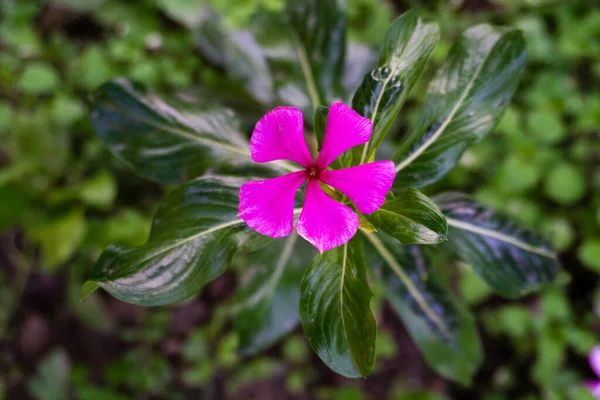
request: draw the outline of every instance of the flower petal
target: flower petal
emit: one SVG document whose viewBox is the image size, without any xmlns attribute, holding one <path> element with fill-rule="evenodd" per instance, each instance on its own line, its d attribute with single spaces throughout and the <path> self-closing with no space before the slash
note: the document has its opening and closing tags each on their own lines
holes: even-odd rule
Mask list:
<svg viewBox="0 0 600 400">
<path fill-rule="evenodd" d="M 597 346 L 590 352 L 589 357 L 589 363 L 591 367 L 597 376 L 600 378 L 600 346 Z"/>
<path fill-rule="evenodd" d="M 334 103 L 329 109 L 323 145 L 316 164 L 319 168 L 324 169 L 332 163 L 337 157 L 350 148 L 368 142 L 372 133 L 372 124 L 370 120 L 361 116 L 355 111 L 343 103 Z"/>
<path fill-rule="evenodd" d="M 355 212 L 350 208 L 334 200 L 323 192 L 318 181 L 313 179 L 308 182 L 304 207 L 298 220 L 297 227 L 298 234 L 315 246 L 320 252 L 324 252 L 348 242 L 356 233 L 359 225 L 359 219 Z"/>
<path fill-rule="evenodd" d="M 596 399 L 600 399 L 600 381 L 589 381 L 585 383 L 585 385 L 590 392 Z"/>
<path fill-rule="evenodd" d="M 243 184 L 240 189 L 239 216 L 253 229 L 262 234 L 276 238 L 287 236 L 293 231 L 293 214 L 295 193 L 306 179 L 306 171 L 299 171 L 282 176 L 265 180 L 254 181 Z"/>
<path fill-rule="evenodd" d="M 261 163 L 278 160 L 291 160 L 305 167 L 312 165 L 314 161 L 307 147 L 304 137 L 304 130 L 302 113 L 299 109 L 292 107 L 277 107 L 266 114 L 257 122 L 250 141 L 250 150 L 253 161 Z"/>
<path fill-rule="evenodd" d="M 391 188 L 395 177 L 395 164 L 391 161 L 378 161 L 367 164 L 336 170 L 325 170 L 320 175 L 320 180 L 340 191 L 353 201 L 361 213 L 369 214 L 375 212 L 384 204 L 386 195 Z"/>
</svg>

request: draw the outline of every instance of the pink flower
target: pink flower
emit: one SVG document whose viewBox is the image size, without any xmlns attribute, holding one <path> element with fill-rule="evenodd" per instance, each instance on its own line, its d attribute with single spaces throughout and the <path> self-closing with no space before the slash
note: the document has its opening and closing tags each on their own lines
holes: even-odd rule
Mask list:
<svg viewBox="0 0 600 400">
<path fill-rule="evenodd" d="M 589 361 L 590 365 L 594 372 L 595 372 L 596 376 L 600 378 L 600 346 L 596 346 L 589 354 Z M 585 383 L 591 393 L 597 398 L 595 399 L 600 399 L 600 381 L 590 381 Z"/>
<path fill-rule="evenodd" d="M 302 166 L 303 170 L 275 178 L 249 182 L 241 186 L 240 195 L 239 216 L 252 228 L 261 234 L 277 238 L 289 235 L 293 231 L 294 201 L 295 193 L 304 182 L 308 181 L 304 206 L 297 222 L 297 233 L 323 252 L 344 244 L 354 236 L 359 226 L 359 218 L 351 208 L 334 200 L 323 191 L 320 182 L 330 186 L 347 196 L 361 213 L 368 214 L 377 211 L 385 201 L 385 196 L 392 186 L 395 175 L 395 167 L 393 161 L 380 161 L 337 170 L 326 169 L 330 164 L 347 149 L 369 142 L 372 131 L 372 122 L 342 103 L 335 103 L 330 107 L 322 149 L 315 163 L 304 140 L 303 116 L 299 109 L 291 107 L 277 107 L 259 120 L 253 132 L 250 144 L 252 160 L 261 163 L 279 160 L 290 160 Z"/>
</svg>

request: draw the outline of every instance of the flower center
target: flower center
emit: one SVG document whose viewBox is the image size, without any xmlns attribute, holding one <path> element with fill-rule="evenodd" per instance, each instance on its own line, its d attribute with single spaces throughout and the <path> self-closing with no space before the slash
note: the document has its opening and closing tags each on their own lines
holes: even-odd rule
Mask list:
<svg viewBox="0 0 600 400">
<path fill-rule="evenodd" d="M 321 173 L 321 170 L 315 165 L 314 165 L 307 168 L 308 179 L 315 180 L 313 179 L 318 179 Z"/>
</svg>

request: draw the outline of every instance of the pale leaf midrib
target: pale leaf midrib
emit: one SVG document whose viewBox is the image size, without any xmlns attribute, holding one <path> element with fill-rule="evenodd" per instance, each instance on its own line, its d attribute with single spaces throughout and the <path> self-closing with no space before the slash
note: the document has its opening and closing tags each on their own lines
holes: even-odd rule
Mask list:
<svg viewBox="0 0 600 400">
<path fill-rule="evenodd" d="M 294 232 L 286 239 L 286 240 L 280 256 L 277 261 L 276 265 L 273 272 L 265 285 L 253 295 L 251 297 L 244 301 L 244 303 L 237 307 L 238 310 L 244 308 L 248 305 L 253 306 L 257 304 L 266 295 L 271 295 L 274 291 L 280 279 L 284 269 L 292 254 L 296 240 L 299 236 Z"/>
<path fill-rule="evenodd" d="M 161 123 L 157 123 L 154 121 L 134 116 L 128 113 L 124 110 L 111 103 L 110 104 L 116 112 L 120 113 L 139 123 L 148 125 L 156 129 L 163 130 L 179 136 L 194 142 L 219 148 L 251 159 L 250 151 L 227 144 L 220 141 L 201 137 L 189 133 L 182 129 L 175 128 Z M 273 163 L 278 165 L 282 168 L 292 172 L 299 170 L 292 165 L 284 161 L 280 160 L 278 161 L 274 161 Z M 111 125 L 114 129 L 114 125 L 108 124 Z"/>
<path fill-rule="evenodd" d="M 206 230 L 200 232 L 184 239 L 164 248 L 157 252 L 152 254 L 148 257 L 138 262 L 138 264 L 141 264 L 159 256 L 173 249 L 181 246 L 188 242 L 199 238 L 209 234 L 226 228 L 245 223 L 241 218 L 236 218 L 236 219 L 220 224 L 214 226 Z M 302 209 L 298 208 L 294 210 L 294 216 L 300 213 Z M 151 244 L 151 237 L 147 244 Z"/>
<path fill-rule="evenodd" d="M 442 333 L 446 339 L 451 340 L 451 333 L 448 327 L 438 316 L 429 305 L 424 297 L 423 297 L 391 253 L 387 250 L 382 242 L 372 234 L 367 234 L 366 236 L 394 272 L 403 283 L 416 302 L 423 311 L 434 323 Z"/>
<path fill-rule="evenodd" d="M 424 142 L 422 146 L 397 165 L 396 172 L 397 173 L 414 161 L 418 157 L 441 136 L 456 114 L 462 106 L 465 100 L 472 88 L 476 80 L 479 76 L 490 55 L 497 42 L 496 41 L 477 68 L 473 76 L 469 81 L 463 92 L 457 101 L 457 102 L 443 122 L 433 135 Z"/>
<path fill-rule="evenodd" d="M 484 236 L 499 240 L 505 243 L 512 245 L 528 252 L 549 258 L 556 259 L 557 255 L 555 252 L 539 247 L 535 247 L 516 238 L 499 232 L 484 228 L 462 221 L 446 217 L 448 225 L 460 229 L 464 230 Z"/>
</svg>

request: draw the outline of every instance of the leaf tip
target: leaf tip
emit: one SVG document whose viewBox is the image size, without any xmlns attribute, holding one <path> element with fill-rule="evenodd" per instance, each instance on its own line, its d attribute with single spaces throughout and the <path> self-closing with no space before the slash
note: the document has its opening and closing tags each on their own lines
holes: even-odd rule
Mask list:
<svg viewBox="0 0 600 400">
<path fill-rule="evenodd" d="M 96 282 L 88 280 L 83 285 L 81 291 L 81 299 L 79 300 L 83 301 L 85 298 L 98 289 L 99 285 Z"/>
</svg>

